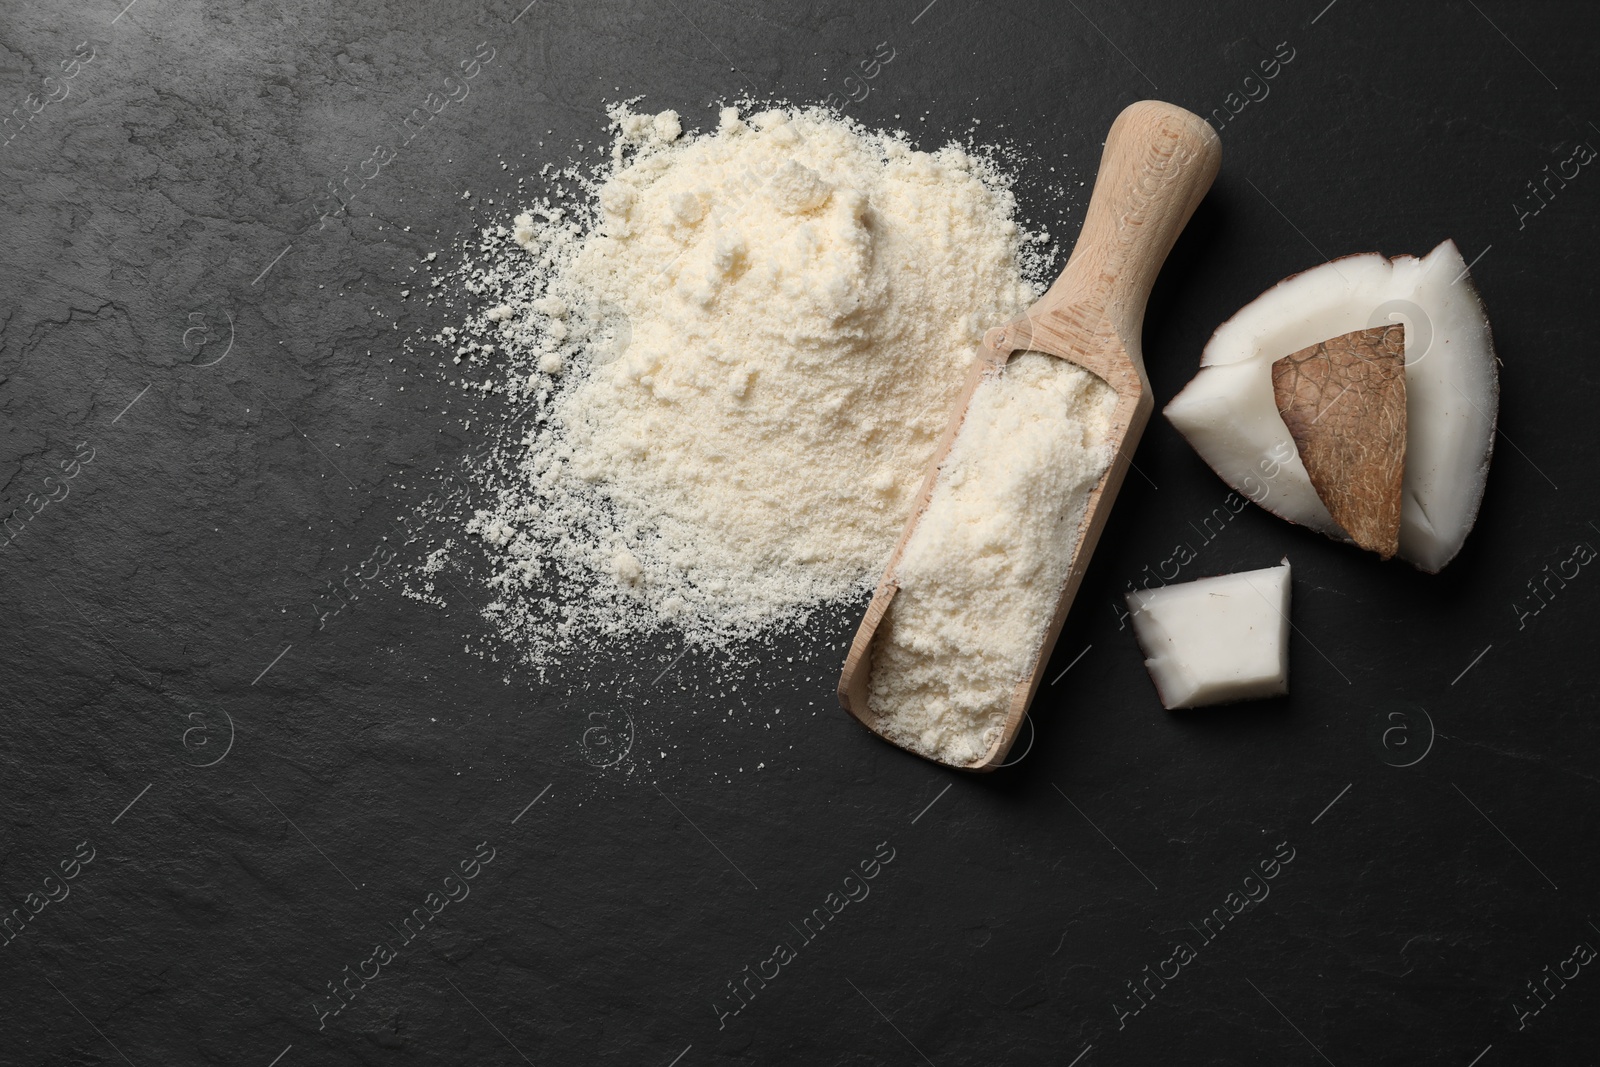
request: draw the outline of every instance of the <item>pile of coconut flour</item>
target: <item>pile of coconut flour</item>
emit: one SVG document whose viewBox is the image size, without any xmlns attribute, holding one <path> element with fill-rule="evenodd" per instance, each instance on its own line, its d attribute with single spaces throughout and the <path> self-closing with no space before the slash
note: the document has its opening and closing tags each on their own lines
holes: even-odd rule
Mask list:
<svg viewBox="0 0 1600 1067">
<path fill-rule="evenodd" d="M 1016 686 L 1031 675 L 1037 653 L 1053 618 L 1077 545 L 1089 495 L 1112 460 L 1108 438 L 1116 395 L 1101 378 L 1054 356 L 1024 352 L 980 383 L 936 480 L 928 504 L 894 568 L 898 590 L 875 637 L 868 702 L 885 735 L 918 753 L 958 765 L 983 757 L 999 735 Z"/>
<path fill-rule="evenodd" d="M 437 337 L 507 399 L 521 438 L 502 451 L 468 527 L 490 550 L 496 599 L 486 611 L 529 664 L 542 667 L 598 641 L 671 628 L 693 645 L 724 645 L 803 622 L 814 608 L 869 592 L 907 518 L 926 466 L 982 332 L 1031 301 L 1045 262 L 1042 237 L 1019 228 L 1008 179 L 992 161 L 956 146 L 918 152 L 902 134 L 875 132 L 818 109 L 723 110 L 716 130 L 684 134 L 677 114 L 642 115 L 618 106 L 609 162 L 592 173 L 563 172 L 578 192 L 536 203 L 507 226 L 486 230 L 464 273 L 482 311 Z"/>
</svg>

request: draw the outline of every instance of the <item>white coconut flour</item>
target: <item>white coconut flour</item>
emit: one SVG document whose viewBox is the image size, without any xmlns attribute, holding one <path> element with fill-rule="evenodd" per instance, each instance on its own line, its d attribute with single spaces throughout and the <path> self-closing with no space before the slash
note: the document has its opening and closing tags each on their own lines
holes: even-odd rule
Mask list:
<svg viewBox="0 0 1600 1067">
<path fill-rule="evenodd" d="M 901 529 L 982 331 L 1030 302 L 1046 260 L 1037 250 L 1046 239 L 1019 228 L 1008 180 L 991 160 L 957 146 L 918 152 L 903 135 L 875 132 L 818 109 L 723 110 L 715 131 L 683 134 L 677 114 L 642 115 L 617 107 L 610 161 L 590 176 L 564 173 L 582 192 L 537 204 L 506 227 L 490 228 L 465 270 L 466 286 L 487 310 L 437 338 L 511 401 L 521 439 L 501 454 L 488 503 L 480 499 L 468 527 L 490 550 L 496 599 L 486 610 L 528 663 L 542 668 L 573 647 L 671 626 L 693 645 L 722 645 L 802 622 L 813 608 L 869 591 Z M 1071 389 L 1041 384 L 1059 413 Z"/>
<path fill-rule="evenodd" d="M 929 500 L 894 570 L 900 586 L 874 639 L 868 704 L 886 735 L 915 752 L 960 765 L 983 756 L 999 735 L 1015 687 L 1032 673 L 1036 654 L 1054 616 L 1078 541 L 1088 497 L 1112 459 L 1108 438 L 1116 395 L 1105 382 L 1088 371 L 1052 356 L 1024 352 L 984 379 L 974 393 L 963 423 L 937 476 Z"/>
</svg>

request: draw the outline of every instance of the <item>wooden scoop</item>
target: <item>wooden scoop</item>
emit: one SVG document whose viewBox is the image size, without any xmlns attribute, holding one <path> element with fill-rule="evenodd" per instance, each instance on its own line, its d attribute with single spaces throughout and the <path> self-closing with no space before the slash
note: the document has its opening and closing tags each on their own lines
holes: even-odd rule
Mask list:
<svg viewBox="0 0 1600 1067">
<path fill-rule="evenodd" d="M 1220 165 L 1220 141 L 1213 129 L 1200 117 L 1168 103 L 1144 101 L 1130 105 L 1117 117 L 1107 137 L 1097 180 L 1075 250 L 1056 282 L 1023 316 L 987 332 L 922 484 L 915 509 L 891 557 L 848 653 L 838 690 L 842 706 L 875 733 L 883 734 L 867 699 L 874 636 L 899 587 L 896 570 L 906 543 L 926 508 L 939 471 L 959 431 L 971 399 L 983 377 L 1021 351 L 1048 353 L 1083 367 L 1103 379 L 1118 396 L 1109 433 L 1115 457 L 1090 496 L 1058 607 L 1029 674 L 1013 689 L 1001 733 L 984 755 L 961 768 L 989 772 L 1006 760 L 1154 406 L 1141 352 L 1142 320 L 1152 285 L 1173 244 L 1213 181 Z"/>
</svg>

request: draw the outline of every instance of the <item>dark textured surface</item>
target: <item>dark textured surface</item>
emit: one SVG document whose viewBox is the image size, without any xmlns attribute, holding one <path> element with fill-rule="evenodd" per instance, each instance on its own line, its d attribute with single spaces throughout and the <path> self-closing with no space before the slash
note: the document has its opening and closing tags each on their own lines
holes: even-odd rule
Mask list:
<svg viewBox="0 0 1600 1067">
<path fill-rule="evenodd" d="M 1600 586 L 1580 542 L 1597 542 L 1592 254 L 1600 181 L 1586 165 L 1538 202 L 1528 186 L 1597 143 L 1591 5 L 1457 0 L 1115 5 L 1107 3 L 684 4 L 470 3 L 185 5 L 163 0 L 38 4 L 0 6 L 0 83 L 16 112 L 0 156 L 5 211 L 0 342 L 0 513 L 54 497 L 1 552 L 0 896 L 32 918 L 0 948 L 0 1064 L 917 1064 L 1211 1063 L 1589 1063 L 1600 978 L 1587 966 L 1537 1003 L 1525 987 L 1599 939 L 1594 635 Z M 818 101 L 882 40 L 897 52 L 852 112 L 871 124 L 912 123 L 930 144 L 981 125 L 1030 142 L 1057 179 L 1092 181 L 1101 136 L 1122 105 L 1153 94 L 1210 114 L 1281 41 L 1294 56 L 1223 130 L 1224 170 L 1157 287 L 1145 347 L 1160 403 L 1189 378 L 1209 330 L 1274 280 L 1338 253 L 1423 251 L 1452 236 L 1475 265 L 1503 358 L 1502 430 L 1481 521 L 1456 563 L 1435 579 L 1295 530 L 1252 508 L 1206 527 L 1225 490 L 1162 419 L 1153 425 L 1057 652 L 1028 757 L 990 778 L 954 777 L 867 736 L 832 704 L 838 649 L 765 669 L 759 710 L 720 694 L 718 663 L 689 655 L 643 697 L 676 648 L 632 650 L 591 667 L 631 702 L 574 703 L 464 651 L 483 593 L 468 565 L 447 574 L 445 610 L 407 600 L 382 575 L 318 629 L 328 581 L 415 564 L 416 547 L 374 555 L 470 451 L 464 408 L 427 347 L 401 343 L 456 313 L 420 302 L 421 257 L 507 211 L 516 180 L 602 135 L 602 102 L 638 94 L 701 122 L 709 103 L 748 91 Z M 1185 577 L 1294 559 L 1293 696 L 1181 716 L 1162 712 L 1113 603 L 1184 541 L 1198 554 Z M 1210 943 L 1193 928 L 1283 843 L 1294 860 Z M 810 944 L 793 928 L 883 843 L 894 857 Z M 799 952 L 738 1016 L 726 985 L 783 939 Z M 394 928 L 464 861 L 477 874 L 410 945 Z M 398 953 L 338 1016 L 329 988 L 384 941 Z M 1126 984 L 1161 966 L 1181 940 L 1197 955 L 1140 1013 Z M 474 56 L 478 74 L 411 139 L 400 123 Z M 1024 175 L 1027 214 L 1075 234 L 1083 198 L 1061 205 Z M 345 218 L 316 224 L 328 182 L 373 173 Z M 599 766 L 630 737 L 650 767 Z"/>
</svg>

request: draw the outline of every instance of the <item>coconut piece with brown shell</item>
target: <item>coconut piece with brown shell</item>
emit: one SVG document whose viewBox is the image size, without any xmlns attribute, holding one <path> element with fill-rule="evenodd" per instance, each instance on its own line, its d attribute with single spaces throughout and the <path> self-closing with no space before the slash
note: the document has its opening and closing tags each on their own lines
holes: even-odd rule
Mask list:
<svg viewBox="0 0 1600 1067">
<path fill-rule="evenodd" d="M 1218 328 L 1204 350 L 1200 372 L 1164 409 L 1169 420 L 1229 485 L 1281 517 L 1386 555 L 1391 551 L 1427 572 L 1438 572 L 1457 554 L 1478 515 L 1492 452 L 1498 403 L 1498 379 L 1491 332 L 1485 311 L 1457 247 L 1448 239 L 1423 258 L 1359 254 L 1324 263 L 1276 284 Z M 1398 531 L 1388 534 L 1396 501 L 1391 484 L 1399 461 Z M 1400 335 L 1366 332 L 1401 325 Z M 1301 409 L 1334 403 L 1325 414 Z M 1335 365 L 1328 346 L 1344 351 Z M 1333 431 L 1317 428 L 1333 418 Z M 1393 358 L 1397 342 L 1404 360 Z"/>
</svg>

